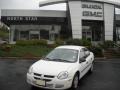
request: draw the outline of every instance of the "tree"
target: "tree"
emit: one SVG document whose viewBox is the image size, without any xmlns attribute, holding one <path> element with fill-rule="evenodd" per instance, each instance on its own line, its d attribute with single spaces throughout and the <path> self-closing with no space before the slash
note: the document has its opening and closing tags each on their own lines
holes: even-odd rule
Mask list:
<svg viewBox="0 0 120 90">
<path fill-rule="evenodd" d="M 0 38 L 3 39 L 8 39 L 9 35 L 9 31 L 7 26 L 4 24 L 2 25 L 0 25 Z"/>
</svg>

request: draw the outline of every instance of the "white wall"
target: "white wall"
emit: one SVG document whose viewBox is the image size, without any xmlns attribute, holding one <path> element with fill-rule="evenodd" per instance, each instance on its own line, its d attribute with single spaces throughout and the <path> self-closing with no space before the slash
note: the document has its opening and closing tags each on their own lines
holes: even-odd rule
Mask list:
<svg viewBox="0 0 120 90">
<path fill-rule="evenodd" d="M 82 37 L 82 14 L 81 5 L 81 1 L 69 1 L 68 5 L 69 3 L 70 13 L 71 20 L 72 28 L 72 32 L 73 38 L 77 38 L 81 39 Z"/>
<path fill-rule="evenodd" d="M 45 17 L 66 17 L 66 11 L 62 11 L 48 10 L 19 10 L 9 9 L 11 10 L 7 9 L 2 9 L 1 14 L 1 16 L 32 16 Z"/>
<path fill-rule="evenodd" d="M 72 27 L 72 32 L 73 38 L 77 38 L 81 39 L 82 37 L 82 20 L 97 20 L 104 21 L 105 31 L 105 40 L 113 40 L 113 36 L 114 22 L 115 6 L 111 4 L 103 3 L 86 2 L 78 1 L 69 1 L 70 14 Z M 83 11 L 89 11 L 94 13 L 95 12 L 99 12 L 103 13 L 101 15 L 101 17 L 91 16 L 87 15 L 89 16 L 85 16 L 81 15 L 83 14 Z M 82 8 L 82 4 L 92 5 L 96 5 L 101 7 L 101 9 L 87 8 Z"/>
<path fill-rule="evenodd" d="M 104 16 L 105 30 L 105 40 L 113 40 L 113 36 L 114 22 L 114 7 L 115 9 L 114 5 L 106 4 L 104 4 Z"/>
<path fill-rule="evenodd" d="M 14 39 L 14 37 L 15 33 L 14 35 L 15 27 L 16 26 L 11 25 L 10 27 L 11 31 L 10 29 L 9 41 L 10 44 L 15 44 Z"/>
</svg>

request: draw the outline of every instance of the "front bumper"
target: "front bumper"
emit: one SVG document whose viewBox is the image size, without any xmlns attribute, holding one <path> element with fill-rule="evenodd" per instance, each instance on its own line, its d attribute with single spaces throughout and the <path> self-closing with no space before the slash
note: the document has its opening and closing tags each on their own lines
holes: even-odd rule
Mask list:
<svg viewBox="0 0 120 90">
<path fill-rule="evenodd" d="M 49 82 L 45 81 L 45 86 L 41 86 L 35 83 L 38 81 L 34 78 L 34 75 L 27 73 L 27 82 L 32 85 L 37 87 L 49 89 L 66 89 L 70 88 L 72 84 L 72 80 L 74 80 L 72 78 L 64 79 L 66 80 L 61 80 L 57 79 L 57 77 L 54 78 L 50 81 Z M 42 79 L 44 79 L 43 77 Z"/>
</svg>

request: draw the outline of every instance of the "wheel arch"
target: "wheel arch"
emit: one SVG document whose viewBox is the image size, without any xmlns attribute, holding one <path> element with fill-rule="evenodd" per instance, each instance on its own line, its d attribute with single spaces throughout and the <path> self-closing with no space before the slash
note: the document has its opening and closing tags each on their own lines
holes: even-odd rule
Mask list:
<svg viewBox="0 0 120 90">
<path fill-rule="evenodd" d="M 80 80 L 80 72 L 78 71 L 75 73 L 76 76 L 77 74 Z"/>
</svg>

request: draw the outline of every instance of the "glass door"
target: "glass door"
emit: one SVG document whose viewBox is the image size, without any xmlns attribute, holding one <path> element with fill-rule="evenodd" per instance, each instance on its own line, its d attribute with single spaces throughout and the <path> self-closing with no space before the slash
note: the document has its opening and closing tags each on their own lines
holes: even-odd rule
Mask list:
<svg viewBox="0 0 120 90">
<path fill-rule="evenodd" d="M 116 30 L 116 36 L 117 38 L 116 37 L 117 41 L 120 41 L 120 27 L 117 27 Z"/>
<path fill-rule="evenodd" d="M 39 40 L 40 38 L 40 31 L 30 31 L 30 40 Z"/>
<path fill-rule="evenodd" d="M 82 29 L 82 38 L 87 40 L 92 41 L 92 31 L 90 27 L 91 26 L 83 26 Z"/>
<path fill-rule="evenodd" d="M 19 34 L 19 40 L 28 40 L 29 38 L 29 31 L 20 31 Z"/>
</svg>

